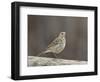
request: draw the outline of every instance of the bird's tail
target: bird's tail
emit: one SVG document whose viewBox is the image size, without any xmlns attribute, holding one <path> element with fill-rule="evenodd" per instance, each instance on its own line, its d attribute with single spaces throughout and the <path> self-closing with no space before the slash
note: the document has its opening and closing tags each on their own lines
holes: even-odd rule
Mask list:
<svg viewBox="0 0 100 82">
<path fill-rule="evenodd" d="M 48 50 L 44 51 L 38 54 L 37 56 L 41 56 L 42 55 L 50 52 L 51 51 Z"/>
</svg>

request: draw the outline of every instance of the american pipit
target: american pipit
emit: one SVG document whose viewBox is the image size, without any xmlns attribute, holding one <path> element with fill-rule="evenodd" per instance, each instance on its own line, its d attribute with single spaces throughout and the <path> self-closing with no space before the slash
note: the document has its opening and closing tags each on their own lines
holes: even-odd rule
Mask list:
<svg viewBox="0 0 100 82">
<path fill-rule="evenodd" d="M 58 57 L 55 55 L 60 53 L 64 50 L 66 43 L 66 39 L 65 35 L 66 37 L 66 32 L 60 32 L 60 33 L 57 38 L 54 39 L 48 46 L 45 51 L 44 51 L 37 55 L 39 56 L 43 54 L 50 53 L 54 53 L 55 57 Z"/>
</svg>

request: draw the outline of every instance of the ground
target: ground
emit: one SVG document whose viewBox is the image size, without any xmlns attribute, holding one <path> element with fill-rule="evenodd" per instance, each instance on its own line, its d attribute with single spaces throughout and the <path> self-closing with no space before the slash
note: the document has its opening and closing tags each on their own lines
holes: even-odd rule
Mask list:
<svg viewBox="0 0 100 82">
<path fill-rule="evenodd" d="M 53 58 L 42 57 L 32 56 L 28 56 L 28 66 L 50 66 L 63 65 L 69 65 L 82 64 L 86 64 L 88 62 L 86 61 L 72 60 L 61 59 Z"/>
</svg>

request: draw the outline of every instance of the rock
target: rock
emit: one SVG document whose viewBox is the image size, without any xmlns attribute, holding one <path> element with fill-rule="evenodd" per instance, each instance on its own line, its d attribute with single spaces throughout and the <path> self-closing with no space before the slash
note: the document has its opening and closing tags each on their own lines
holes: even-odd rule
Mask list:
<svg viewBox="0 0 100 82">
<path fill-rule="evenodd" d="M 87 64 L 87 61 L 71 60 L 61 59 L 54 58 L 42 57 L 32 56 L 28 56 L 28 66 L 50 66 L 63 65 L 69 65 L 82 64 Z"/>
</svg>

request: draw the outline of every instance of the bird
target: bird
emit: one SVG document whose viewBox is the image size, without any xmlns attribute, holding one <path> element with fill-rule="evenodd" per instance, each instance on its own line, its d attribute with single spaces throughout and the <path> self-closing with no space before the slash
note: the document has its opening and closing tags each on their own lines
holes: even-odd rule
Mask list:
<svg viewBox="0 0 100 82">
<path fill-rule="evenodd" d="M 45 50 L 38 54 L 38 56 L 43 55 L 41 54 L 53 53 L 57 59 L 57 54 L 61 53 L 64 49 L 66 45 L 66 32 L 60 32 L 58 36 L 49 44 Z"/>
</svg>

